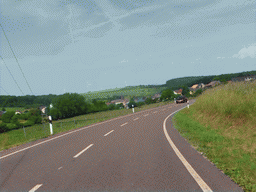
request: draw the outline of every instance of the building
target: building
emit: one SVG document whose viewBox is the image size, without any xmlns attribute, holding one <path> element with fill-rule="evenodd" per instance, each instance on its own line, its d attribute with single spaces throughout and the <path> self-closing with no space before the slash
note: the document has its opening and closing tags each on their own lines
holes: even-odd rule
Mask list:
<svg viewBox="0 0 256 192">
<path fill-rule="evenodd" d="M 202 89 L 206 86 L 205 85 L 204 83 L 199 83 L 198 86 L 199 90 L 201 87 Z"/>
<path fill-rule="evenodd" d="M 154 101 L 154 99 L 159 99 L 161 97 L 160 93 L 157 93 L 151 97 Z"/>
<path fill-rule="evenodd" d="M 247 75 L 249 76 L 238 77 L 232 78 L 231 81 L 234 82 L 248 81 L 255 80 L 256 79 L 256 75 Z"/>
<path fill-rule="evenodd" d="M 180 90 L 175 90 L 174 93 L 175 94 L 177 95 L 178 94 L 182 95 L 182 89 L 178 89 Z"/>
<path fill-rule="evenodd" d="M 43 114 L 44 112 L 45 114 L 46 107 L 47 106 L 40 106 L 39 108 Z"/>
<path fill-rule="evenodd" d="M 211 88 L 220 84 L 222 83 L 219 81 L 213 81 L 205 85 L 205 88 Z"/>
<path fill-rule="evenodd" d="M 198 84 L 196 84 L 191 87 L 193 89 L 194 89 L 198 88 Z"/>
<path fill-rule="evenodd" d="M 0 117 L 5 113 L 8 111 L 0 111 Z"/>
<path fill-rule="evenodd" d="M 22 112 L 18 110 L 16 110 L 15 114 L 22 114 Z"/>
</svg>

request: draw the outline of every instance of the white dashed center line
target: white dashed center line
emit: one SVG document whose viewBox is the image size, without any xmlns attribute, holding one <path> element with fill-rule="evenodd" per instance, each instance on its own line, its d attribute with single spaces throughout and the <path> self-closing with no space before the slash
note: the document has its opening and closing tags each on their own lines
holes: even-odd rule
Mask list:
<svg viewBox="0 0 256 192">
<path fill-rule="evenodd" d="M 62 169 L 62 167 L 59 167 L 58 170 Z"/>
<path fill-rule="evenodd" d="M 133 120 L 138 120 L 140 118 L 137 118 Z"/>
<path fill-rule="evenodd" d="M 147 114 L 143 116 L 148 116 L 150 114 Z"/>
<path fill-rule="evenodd" d="M 39 184 L 37 185 L 30 190 L 29 192 L 34 192 L 35 191 L 43 185 L 44 184 Z"/>
<path fill-rule="evenodd" d="M 90 148 L 93 144 L 90 145 L 86 148 L 80 152 L 76 155 L 73 157 L 76 158 L 80 155 L 85 151 Z"/>
<path fill-rule="evenodd" d="M 106 136 L 112 132 L 115 130 L 113 130 L 104 135 L 105 136 Z"/>
<path fill-rule="evenodd" d="M 121 125 L 122 126 L 123 126 L 129 123 L 127 122 Z"/>
<path fill-rule="evenodd" d="M 157 111 L 156 111 L 152 113 L 157 113 Z"/>
</svg>

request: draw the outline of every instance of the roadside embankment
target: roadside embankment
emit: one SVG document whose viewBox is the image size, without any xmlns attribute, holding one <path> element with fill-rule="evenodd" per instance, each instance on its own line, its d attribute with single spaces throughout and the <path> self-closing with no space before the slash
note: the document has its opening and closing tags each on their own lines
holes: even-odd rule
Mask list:
<svg viewBox="0 0 256 192">
<path fill-rule="evenodd" d="M 196 102 L 188 108 L 183 109 L 174 116 L 173 121 L 176 128 L 189 143 L 199 151 L 208 159 L 212 162 L 235 182 L 241 186 L 246 191 L 256 191 L 256 81 L 251 82 L 244 82 L 232 83 L 218 86 L 214 88 L 206 90 L 203 94 L 196 98 Z"/>
</svg>

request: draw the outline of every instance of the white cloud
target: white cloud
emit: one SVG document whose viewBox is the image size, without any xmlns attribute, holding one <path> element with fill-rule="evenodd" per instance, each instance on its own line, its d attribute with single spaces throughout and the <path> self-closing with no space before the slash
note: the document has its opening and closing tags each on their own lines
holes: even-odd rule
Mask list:
<svg viewBox="0 0 256 192">
<path fill-rule="evenodd" d="M 247 48 L 245 48 L 245 47 L 241 49 L 238 53 L 239 54 L 235 54 L 234 53 L 233 58 L 237 58 L 242 59 L 247 57 L 256 58 L 256 43 L 254 44 L 253 44 Z"/>
</svg>

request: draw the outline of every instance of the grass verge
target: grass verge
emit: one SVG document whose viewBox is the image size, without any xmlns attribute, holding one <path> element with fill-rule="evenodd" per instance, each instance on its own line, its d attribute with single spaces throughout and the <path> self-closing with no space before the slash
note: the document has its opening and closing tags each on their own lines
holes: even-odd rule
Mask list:
<svg viewBox="0 0 256 192">
<path fill-rule="evenodd" d="M 254 103 L 256 103 L 255 90 L 251 89 L 256 86 L 254 81 L 254 84 L 247 84 L 239 83 L 231 85 L 226 85 L 214 88 L 206 92 L 197 98 L 196 102 L 188 108 L 182 110 L 175 114 L 173 121 L 176 128 L 185 139 L 196 149 L 200 152 L 212 162 L 221 170 L 246 191 L 251 191 L 256 192 L 256 142 L 255 111 L 255 107 Z M 245 95 L 246 92 L 245 100 L 241 100 L 241 95 Z M 252 102 L 249 106 L 248 100 Z"/>
</svg>

